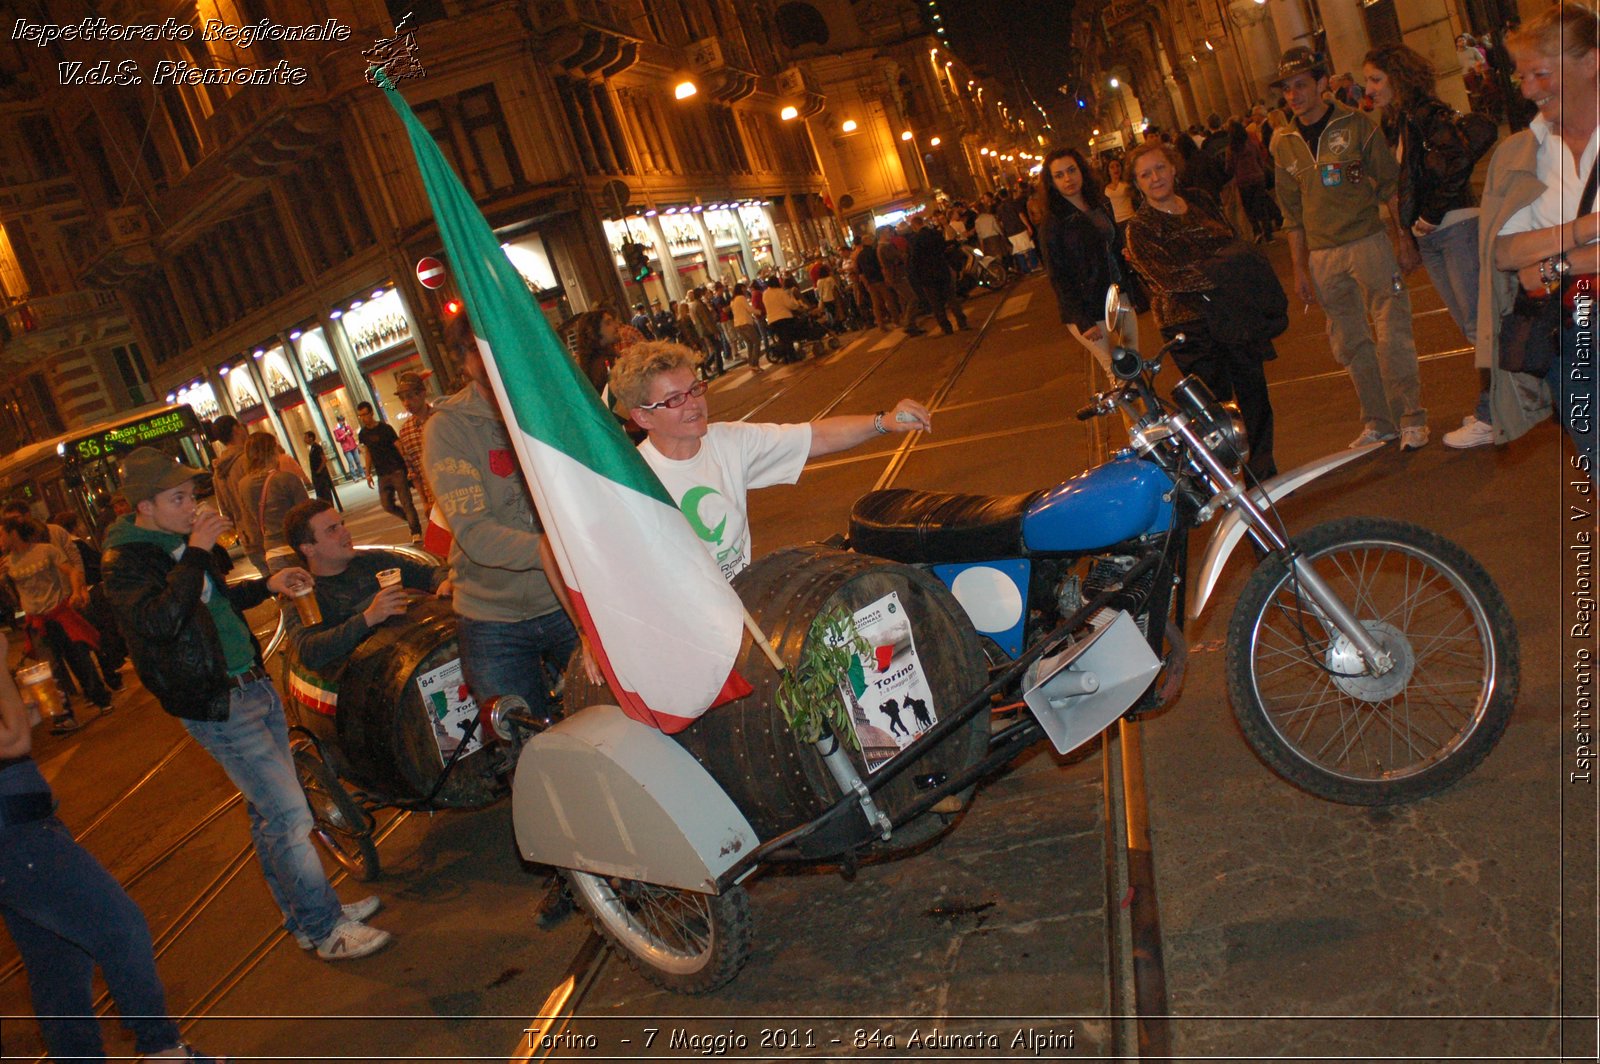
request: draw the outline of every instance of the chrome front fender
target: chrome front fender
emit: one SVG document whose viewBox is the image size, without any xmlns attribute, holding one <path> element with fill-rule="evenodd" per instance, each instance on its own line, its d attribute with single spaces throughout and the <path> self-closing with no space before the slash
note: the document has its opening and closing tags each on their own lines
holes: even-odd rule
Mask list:
<svg viewBox="0 0 1600 1064">
<path fill-rule="evenodd" d="M 1202 613 L 1232 553 L 1247 532 L 1246 513 L 1242 508 L 1233 508 L 1223 516 L 1212 536 L 1198 570 L 1189 601 L 1187 615 L 1189 620 L 1194 620 Z M 1383 448 L 1386 444 L 1375 443 L 1335 453 L 1269 479 L 1248 494 L 1259 507 L 1264 507 L 1292 493 L 1307 484 L 1346 464 Z"/>
</svg>

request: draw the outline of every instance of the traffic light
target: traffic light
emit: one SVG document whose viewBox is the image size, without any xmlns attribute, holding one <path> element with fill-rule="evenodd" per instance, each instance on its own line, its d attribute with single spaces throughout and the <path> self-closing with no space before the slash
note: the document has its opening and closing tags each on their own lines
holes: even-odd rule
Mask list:
<svg viewBox="0 0 1600 1064">
<path fill-rule="evenodd" d="M 462 309 L 462 305 L 459 299 L 450 299 L 445 303 L 444 307 L 447 317 L 454 317 L 460 313 Z"/>
<path fill-rule="evenodd" d="M 647 252 L 643 245 L 630 241 L 624 243 L 622 247 L 624 261 L 628 271 L 633 280 L 637 282 L 642 282 L 651 276 L 652 270 L 648 260 Z"/>
</svg>

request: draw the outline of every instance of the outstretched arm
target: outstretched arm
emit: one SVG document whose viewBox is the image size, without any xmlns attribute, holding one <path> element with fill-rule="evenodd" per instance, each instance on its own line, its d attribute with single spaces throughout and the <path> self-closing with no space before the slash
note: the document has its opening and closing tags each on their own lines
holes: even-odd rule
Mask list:
<svg viewBox="0 0 1600 1064">
<path fill-rule="evenodd" d="M 920 431 L 932 432 L 931 413 L 921 404 L 908 398 L 902 400 L 890 411 L 875 415 L 845 415 L 823 419 L 812 424 L 812 444 L 807 458 L 816 458 L 850 449 L 880 434 Z"/>
</svg>

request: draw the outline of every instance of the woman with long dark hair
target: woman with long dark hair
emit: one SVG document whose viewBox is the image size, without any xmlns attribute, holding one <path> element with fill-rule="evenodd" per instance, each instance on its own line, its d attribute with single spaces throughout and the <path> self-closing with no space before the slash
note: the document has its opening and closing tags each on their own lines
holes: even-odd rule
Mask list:
<svg viewBox="0 0 1600 1064">
<path fill-rule="evenodd" d="M 1399 225 L 1412 234 L 1426 272 L 1470 346 L 1476 348 L 1479 283 L 1478 204 L 1470 181 L 1475 161 L 1452 108 L 1437 97 L 1435 69 L 1427 58 L 1404 45 L 1388 45 L 1367 53 L 1363 64 L 1368 95 L 1381 111 L 1399 162 Z M 1489 405 L 1488 371 L 1481 368 L 1479 397 L 1474 412 L 1464 417 L 1462 426 L 1443 436 L 1446 447 L 1464 449 L 1493 443 L 1494 435 Z"/>
<path fill-rule="evenodd" d="M 1040 233 L 1040 246 L 1057 300 L 1061 320 L 1110 377 L 1112 342 L 1102 324 L 1106 293 L 1110 285 L 1122 281 L 1116 258 L 1118 245 L 1113 209 L 1103 192 L 1095 172 L 1076 148 L 1058 148 L 1048 154 L 1042 165 L 1042 179 L 1029 207 Z M 1136 347 L 1136 326 L 1131 316 L 1127 320 L 1124 343 Z"/>
</svg>

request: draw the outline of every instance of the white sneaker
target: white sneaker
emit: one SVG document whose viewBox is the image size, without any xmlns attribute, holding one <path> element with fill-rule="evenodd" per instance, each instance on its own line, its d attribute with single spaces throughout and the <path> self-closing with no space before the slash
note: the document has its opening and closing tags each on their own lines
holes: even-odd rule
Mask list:
<svg viewBox="0 0 1600 1064">
<path fill-rule="evenodd" d="M 372 954 L 384 948 L 392 939 L 391 934 L 354 920 L 340 923 L 328 937 L 316 948 L 316 955 L 323 960 L 340 960 L 361 958 Z"/>
<path fill-rule="evenodd" d="M 355 921 L 363 922 L 378 912 L 382 904 L 381 897 L 373 895 L 358 901 L 341 905 L 340 923 Z M 294 936 L 300 948 L 308 951 L 314 949 L 317 944 L 307 935 L 296 931 Z"/>
<path fill-rule="evenodd" d="M 1425 424 L 1415 426 L 1403 426 L 1400 431 L 1400 451 L 1407 452 L 1418 450 L 1427 445 L 1430 439 L 1430 430 Z"/>
<path fill-rule="evenodd" d="M 1480 420 L 1473 415 L 1468 415 L 1463 419 L 1461 427 L 1445 434 L 1441 440 L 1446 447 L 1454 449 L 1469 449 L 1493 444 L 1496 440 L 1492 423 Z"/>
<path fill-rule="evenodd" d="M 1358 448 L 1377 443 L 1386 443 L 1397 439 L 1397 433 L 1383 433 L 1372 427 L 1368 427 L 1348 445 L 1350 449 Z"/>
</svg>

